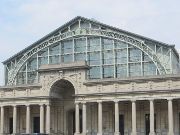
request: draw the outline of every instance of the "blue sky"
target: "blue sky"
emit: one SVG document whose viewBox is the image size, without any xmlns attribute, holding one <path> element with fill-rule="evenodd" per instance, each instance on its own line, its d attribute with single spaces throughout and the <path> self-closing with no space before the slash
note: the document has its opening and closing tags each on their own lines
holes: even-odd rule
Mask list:
<svg viewBox="0 0 180 135">
<path fill-rule="evenodd" d="M 83 16 L 89 18 L 93 18 L 99 21 L 116 27 L 148 37 L 170 44 L 176 44 L 176 49 L 180 49 L 180 10 L 179 6 L 180 4 L 180 0 L 0 0 L 0 61 L 3 61 L 31 44 L 42 37 L 76 16 Z M 4 68 L 2 64 L 0 64 L 0 85 L 3 85 L 3 70 Z"/>
</svg>

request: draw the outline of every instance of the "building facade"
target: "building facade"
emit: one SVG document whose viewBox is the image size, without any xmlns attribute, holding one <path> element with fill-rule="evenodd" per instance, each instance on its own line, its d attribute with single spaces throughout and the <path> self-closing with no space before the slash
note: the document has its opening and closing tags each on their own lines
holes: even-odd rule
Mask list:
<svg viewBox="0 0 180 135">
<path fill-rule="evenodd" d="M 174 45 L 167 44 L 113 27 L 93 20 L 78 16 L 36 42 L 10 58 L 3 62 L 5 69 L 5 85 L 0 88 L 0 132 L 2 135 L 11 134 L 30 134 L 37 133 L 53 135 L 150 135 L 180 135 L 180 91 L 179 56 Z"/>
</svg>

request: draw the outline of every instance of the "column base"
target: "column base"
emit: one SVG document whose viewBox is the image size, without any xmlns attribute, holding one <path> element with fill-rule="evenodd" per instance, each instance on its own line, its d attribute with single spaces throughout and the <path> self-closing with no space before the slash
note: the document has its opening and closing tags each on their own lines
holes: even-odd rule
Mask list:
<svg viewBox="0 0 180 135">
<path fill-rule="evenodd" d="M 149 135 L 156 135 L 155 132 L 150 132 Z"/>
<path fill-rule="evenodd" d="M 120 132 L 115 132 L 114 135 L 121 135 Z"/>
<path fill-rule="evenodd" d="M 132 132 L 131 135 L 137 135 L 137 133 L 136 132 Z"/>
<path fill-rule="evenodd" d="M 102 135 L 102 133 L 97 133 L 97 135 Z"/>
<path fill-rule="evenodd" d="M 74 135 L 80 135 L 80 133 L 74 133 Z"/>
<path fill-rule="evenodd" d="M 174 132 L 169 132 L 168 135 L 174 135 Z"/>
</svg>

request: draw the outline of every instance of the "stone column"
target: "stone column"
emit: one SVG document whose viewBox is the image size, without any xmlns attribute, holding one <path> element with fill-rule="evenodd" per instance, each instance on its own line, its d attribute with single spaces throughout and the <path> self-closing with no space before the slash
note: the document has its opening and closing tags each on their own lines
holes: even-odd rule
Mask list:
<svg viewBox="0 0 180 135">
<path fill-rule="evenodd" d="M 100 102 L 102 101 L 98 102 L 98 134 L 96 135 L 102 135 L 102 102 Z"/>
<path fill-rule="evenodd" d="M 40 133 L 44 133 L 44 105 L 42 105 L 44 104 L 40 105 Z"/>
<path fill-rule="evenodd" d="M 152 100 L 150 100 L 150 131 L 149 135 L 155 135 L 154 126 L 154 101 Z"/>
<path fill-rule="evenodd" d="M 1 126 L 0 124 L 1 128 L 1 134 L 3 135 L 4 133 L 4 106 L 1 106 Z"/>
<path fill-rule="evenodd" d="M 17 106 L 15 106 L 17 105 L 13 106 L 13 134 L 16 134 L 17 132 Z"/>
<path fill-rule="evenodd" d="M 46 133 L 49 134 L 50 134 L 50 130 L 51 120 L 50 116 L 51 118 L 50 111 L 50 105 L 48 103 L 46 106 Z"/>
<path fill-rule="evenodd" d="M 132 100 L 132 131 L 131 135 L 136 135 L 137 134 L 136 131 L 136 101 L 134 100 Z"/>
<path fill-rule="evenodd" d="M 75 135 L 79 135 L 80 133 L 79 129 L 80 131 L 79 124 L 80 124 L 79 121 L 79 103 L 75 103 L 75 112 L 76 118 L 75 116 L 76 126 L 76 130 Z"/>
<path fill-rule="evenodd" d="M 83 103 L 82 107 L 83 105 L 83 135 L 86 135 L 86 118 L 87 120 L 86 113 L 86 103 Z"/>
<path fill-rule="evenodd" d="M 119 105 L 118 101 L 115 101 L 115 131 L 114 135 L 119 135 L 120 134 L 119 131 Z"/>
<path fill-rule="evenodd" d="M 174 135 L 174 131 L 173 126 L 174 122 L 173 124 L 174 120 L 173 119 L 173 106 L 172 99 L 168 99 L 168 119 L 169 131 L 168 135 Z"/>
<path fill-rule="evenodd" d="M 26 108 L 26 134 L 30 134 L 30 105 L 27 105 Z"/>
</svg>

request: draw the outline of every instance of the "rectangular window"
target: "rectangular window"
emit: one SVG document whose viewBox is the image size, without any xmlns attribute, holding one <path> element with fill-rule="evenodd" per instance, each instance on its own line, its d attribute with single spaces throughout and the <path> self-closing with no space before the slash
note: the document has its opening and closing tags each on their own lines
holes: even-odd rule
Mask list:
<svg viewBox="0 0 180 135">
<path fill-rule="evenodd" d="M 86 50 L 86 39 L 85 38 L 81 38 L 79 39 L 75 39 L 74 42 L 75 52 L 85 52 Z"/>
<path fill-rule="evenodd" d="M 48 49 L 46 48 L 38 52 L 38 56 L 39 56 L 43 57 L 48 56 Z"/>
<path fill-rule="evenodd" d="M 144 76 L 149 75 L 156 75 L 156 67 L 153 62 L 144 62 L 143 65 L 143 74 Z"/>
<path fill-rule="evenodd" d="M 49 54 L 52 55 L 59 55 L 60 53 L 60 47 L 59 43 L 57 44 L 56 44 L 50 47 L 49 50 Z"/>
<path fill-rule="evenodd" d="M 127 77 L 127 65 L 125 64 L 120 64 L 122 65 L 117 65 L 116 70 L 117 76 L 118 77 L 116 78 Z"/>
<path fill-rule="evenodd" d="M 136 62 L 141 61 L 141 50 L 140 50 L 136 48 L 129 48 L 129 62 Z"/>
<path fill-rule="evenodd" d="M 115 49 L 122 49 L 127 48 L 127 45 L 129 44 L 119 41 L 115 41 L 114 45 L 115 43 Z"/>
<path fill-rule="evenodd" d="M 141 63 L 132 63 L 130 64 L 129 65 L 129 76 L 141 76 Z"/>
<path fill-rule="evenodd" d="M 120 50 L 116 50 L 116 61 L 118 64 L 127 63 L 127 49 L 124 49 Z"/>
<path fill-rule="evenodd" d="M 33 71 L 37 70 L 37 58 L 35 57 L 33 58 L 31 58 L 27 63 L 27 71 Z"/>
<path fill-rule="evenodd" d="M 102 45 L 103 49 L 113 49 L 113 40 L 107 39 L 102 39 Z"/>
<path fill-rule="evenodd" d="M 28 84 L 30 84 L 35 83 L 37 75 L 37 72 L 28 72 L 27 74 L 28 82 L 27 80 Z"/>
<path fill-rule="evenodd" d="M 71 62 L 73 61 L 73 59 L 72 55 L 66 55 L 62 56 L 62 58 L 64 63 Z"/>
<path fill-rule="evenodd" d="M 38 58 L 39 60 L 38 59 L 39 64 L 38 62 L 40 68 L 41 65 L 45 65 L 48 64 L 48 57 L 40 57 Z"/>
<path fill-rule="evenodd" d="M 100 53 L 98 52 L 94 53 L 96 52 L 92 53 L 89 53 L 88 56 L 88 60 L 90 65 L 100 65 Z"/>
<path fill-rule="evenodd" d="M 52 64 L 59 64 L 60 62 L 60 56 L 58 55 L 54 56 L 50 56 L 49 59 L 49 63 Z"/>
<path fill-rule="evenodd" d="M 113 51 L 105 51 L 103 54 L 103 64 L 113 64 L 114 62 L 114 58 Z"/>
<path fill-rule="evenodd" d="M 89 71 L 89 78 L 92 79 L 97 79 L 101 78 L 100 67 L 98 66 L 96 67 L 91 67 L 91 69 Z"/>
<path fill-rule="evenodd" d="M 114 78 L 114 66 L 104 66 L 103 69 L 103 78 Z"/>
<path fill-rule="evenodd" d="M 75 54 L 75 61 L 85 61 L 86 59 L 86 54 L 84 53 L 77 53 L 79 54 Z"/>
<path fill-rule="evenodd" d="M 88 41 L 88 50 L 91 51 L 100 51 L 100 38 L 89 38 Z"/>
<path fill-rule="evenodd" d="M 65 54 L 69 53 L 73 53 L 73 41 L 71 40 L 66 40 L 68 41 L 63 41 L 61 45 L 62 47 L 62 53 Z"/>
</svg>

